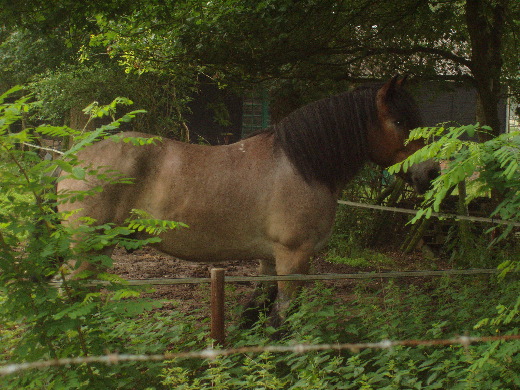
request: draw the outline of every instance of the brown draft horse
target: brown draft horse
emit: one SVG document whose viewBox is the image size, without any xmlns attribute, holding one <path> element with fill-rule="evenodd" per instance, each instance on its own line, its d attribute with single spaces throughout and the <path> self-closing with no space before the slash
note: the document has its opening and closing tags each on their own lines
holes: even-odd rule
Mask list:
<svg viewBox="0 0 520 390">
<path fill-rule="evenodd" d="M 364 87 L 312 103 L 294 112 L 279 123 L 253 136 L 230 145 L 220 146 L 201 146 L 164 139 L 154 145 L 139 146 L 107 139 L 89 146 L 77 155 L 85 166 L 108 167 L 136 180 L 131 184 L 108 184 L 90 179 L 81 181 L 63 177 L 58 186 L 58 191 L 83 191 L 98 185 L 104 186 L 103 192 L 74 203 L 60 204 L 59 211 L 80 210 L 67 223 L 83 216 L 93 217 L 100 224 L 111 222 L 122 226 L 133 208 L 143 210 L 156 218 L 184 222 L 190 228 L 171 230 L 159 236 L 163 240 L 156 245 L 159 250 L 185 260 L 207 262 L 256 259 L 260 261 L 260 273 L 271 275 L 308 274 L 310 257 L 325 245 L 332 229 L 339 194 L 345 185 L 368 159 L 384 167 L 401 161 L 423 146 L 421 141 L 405 142 L 410 130 L 421 125 L 420 114 L 411 96 L 403 89 L 402 81 L 395 77 L 384 85 Z M 425 190 L 438 171 L 437 163 L 427 162 L 410 167 L 405 178 L 420 191 Z M 275 309 L 282 314 L 299 288 L 298 282 L 279 282 Z M 87 262 L 72 265 L 72 276 L 89 267 Z M 146 133 L 128 133 L 129 137 L 147 137 Z M 113 248 L 107 248 L 106 253 L 111 253 Z"/>
</svg>

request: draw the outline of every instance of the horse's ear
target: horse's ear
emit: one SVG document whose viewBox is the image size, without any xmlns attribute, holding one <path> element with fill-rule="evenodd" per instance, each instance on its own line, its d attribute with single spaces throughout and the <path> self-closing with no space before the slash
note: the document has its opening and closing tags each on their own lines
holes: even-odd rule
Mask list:
<svg viewBox="0 0 520 390">
<path fill-rule="evenodd" d="M 377 93 L 376 98 L 376 103 L 379 111 L 382 112 L 386 111 L 386 102 L 390 99 L 396 88 L 396 85 L 399 85 L 400 81 L 399 80 L 399 75 L 395 75 L 392 79 L 387 82 L 381 87 Z"/>
<path fill-rule="evenodd" d="M 394 87 L 396 86 L 394 85 L 398 85 L 400 84 L 400 80 L 399 79 L 400 75 L 398 74 L 397 74 L 392 77 L 392 79 L 388 82 Z"/>
<path fill-rule="evenodd" d="M 378 96 L 383 99 L 391 97 L 391 96 L 395 90 L 396 86 L 400 86 L 403 80 L 399 80 L 399 74 L 396 74 L 392 79 L 385 83 L 378 93 Z"/>
<path fill-rule="evenodd" d="M 397 81 L 397 85 L 401 86 L 399 87 L 404 87 L 404 86 L 406 83 L 408 79 L 409 75 L 407 74 L 405 74 L 402 79 L 401 79 Z"/>
</svg>

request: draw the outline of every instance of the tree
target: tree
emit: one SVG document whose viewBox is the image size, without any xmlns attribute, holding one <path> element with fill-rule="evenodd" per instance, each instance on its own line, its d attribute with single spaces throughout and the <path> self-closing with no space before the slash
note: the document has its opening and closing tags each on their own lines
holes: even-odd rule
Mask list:
<svg viewBox="0 0 520 390">
<path fill-rule="evenodd" d="M 133 12 L 133 8 L 120 1 L 105 2 L 97 1 L 82 3 L 74 1 L 62 1 L 54 4 L 47 1 L 25 0 L 16 3 L 0 0 L 0 90 L 7 90 L 16 85 L 26 85 L 41 103 L 39 110 L 34 110 L 32 119 L 60 125 L 66 124 L 81 129 L 89 119 L 82 110 L 94 101 L 101 105 L 109 103 L 118 96 L 124 96 L 133 100 L 137 106 L 149 112 L 133 122 L 132 126 L 135 130 L 182 138 L 183 131 L 182 112 L 186 99 L 175 99 L 175 94 L 179 94 L 178 87 L 166 76 L 151 73 L 143 76 L 128 73 L 115 61 L 108 56 L 104 47 L 92 47 L 88 49 L 89 59 L 83 55 L 89 44 L 90 36 L 99 32 L 94 16 L 121 17 L 126 12 Z"/>
<path fill-rule="evenodd" d="M 506 25 L 508 14 L 508 6 L 513 7 L 513 3 L 505 0 L 495 1 L 467 0 L 465 9 L 466 13 L 466 21 L 471 44 L 471 58 L 469 64 L 478 93 L 479 99 L 478 105 L 480 121 L 495 130 L 495 134 L 500 125 L 496 108 L 502 93 L 501 88 L 501 75 L 504 62 L 503 55 Z"/>
<path fill-rule="evenodd" d="M 202 74 L 222 85 L 241 85 L 245 82 L 268 80 L 300 80 L 307 83 L 325 84 L 334 90 L 335 84 L 367 81 L 389 77 L 397 73 L 410 73 L 424 79 L 451 80 L 469 83 L 477 89 L 479 99 L 478 122 L 492 127 L 495 136 L 500 128 L 497 104 L 507 85 L 515 95 L 520 96 L 520 84 L 518 76 L 520 23 L 520 2 L 513 0 L 403 0 L 398 2 L 366 0 L 259 0 L 248 2 L 237 0 L 208 1 L 190 0 L 159 2 L 143 0 L 131 4 L 117 0 L 109 2 L 95 1 L 83 4 L 70 0 L 61 2 L 55 8 L 42 0 L 23 0 L 15 6 L 5 1 L 0 16 L 4 25 L 62 37 L 70 45 L 74 40 L 84 59 L 88 54 L 93 62 L 108 55 L 123 64 L 129 72 L 167 74 L 177 86 L 192 85 Z"/>
<path fill-rule="evenodd" d="M 290 79 L 358 82 L 387 77 L 397 72 L 411 73 L 426 79 L 437 79 L 469 82 L 476 88 L 479 98 L 478 121 L 493 128 L 493 134 L 497 135 L 500 126 L 497 105 L 503 94 L 503 85 L 513 86 L 517 95 L 518 34 L 520 30 L 520 4 L 511 0 L 471 0 L 450 2 L 438 0 L 406 0 L 398 2 L 379 2 L 368 0 L 319 1 L 311 0 L 296 2 L 285 0 L 266 0 L 246 3 L 236 0 L 209 2 L 187 0 L 180 2 L 171 2 L 160 7 L 151 2 L 126 19 L 98 19 L 102 32 L 94 41 L 107 45 L 112 55 L 119 55 L 128 68 L 142 72 L 160 70 L 174 72 L 187 69 L 208 74 L 221 82 L 248 79 Z"/>
</svg>

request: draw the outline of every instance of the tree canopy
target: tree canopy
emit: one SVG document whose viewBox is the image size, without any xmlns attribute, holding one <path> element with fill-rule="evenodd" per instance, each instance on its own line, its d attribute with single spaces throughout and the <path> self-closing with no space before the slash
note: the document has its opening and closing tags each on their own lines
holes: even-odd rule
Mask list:
<svg viewBox="0 0 520 390">
<path fill-rule="evenodd" d="M 490 126 L 497 132 L 499 127 L 497 105 L 506 85 L 514 95 L 520 95 L 519 68 L 520 4 L 513 0 L 464 0 L 458 1 L 428 0 L 379 1 L 367 0 L 260 0 L 249 2 L 234 0 L 211 1 L 189 0 L 160 2 L 141 0 L 131 4 L 117 0 L 106 2 L 96 1 L 83 4 L 68 0 L 52 8 L 49 2 L 24 0 L 17 6 L 21 11 L 17 13 L 12 5 L 3 8 L 0 15 L 4 25 L 4 43 L 22 30 L 46 35 L 48 40 L 62 38 L 65 47 L 72 48 L 68 61 L 116 62 L 131 73 L 166 74 L 177 86 L 192 85 L 202 75 L 222 85 L 242 85 L 249 82 L 293 80 L 325 85 L 333 89 L 335 84 L 376 80 L 406 72 L 421 79 L 462 81 L 472 84 L 478 92 L 480 100 L 479 121 Z"/>
</svg>

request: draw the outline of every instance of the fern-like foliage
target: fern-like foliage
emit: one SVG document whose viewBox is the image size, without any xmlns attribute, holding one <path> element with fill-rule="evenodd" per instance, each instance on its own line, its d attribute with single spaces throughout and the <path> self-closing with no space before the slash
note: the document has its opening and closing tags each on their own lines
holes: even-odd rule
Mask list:
<svg viewBox="0 0 520 390">
<path fill-rule="evenodd" d="M 72 191 L 56 194 L 55 189 L 56 181 L 66 178 L 97 181 L 107 183 L 133 183 L 132 179 L 105 168 L 99 169 L 80 165 L 76 155 L 78 151 L 92 143 L 109 136 L 110 132 L 142 111 L 133 111 L 92 132 L 74 130 L 64 126 L 41 126 L 20 130 L 15 124 L 38 107 L 30 95 L 15 99 L 12 94 L 20 94 L 23 89 L 15 88 L 0 97 L 0 337 L 3 341 L 5 323 L 23 329 L 23 335 L 8 355 L 0 357 L 1 361 L 29 361 L 52 357 L 81 356 L 101 353 L 108 348 L 121 348 L 107 342 L 107 334 L 127 316 L 137 316 L 161 304 L 140 297 L 141 288 L 129 286 L 122 278 L 107 271 L 94 275 L 106 282 L 102 290 L 93 288 L 89 279 L 93 274 L 86 271 L 72 281 L 64 280 L 60 290 L 49 284 L 49 279 L 60 274 L 60 265 L 73 261 L 88 262 L 100 270 L 108 270 L 112 263 L 111 258 L 101 254 L 105 249 L 120 245 L 131 250 L 161 240 L 153 235 L 181 225 L 172 222 L 157 220 L 140 212 L 136 221 L 129 220 L 125 226 L 99 223 L 91 218 L 77 218 L 77 224 L 66 225 L 61 223 L 64 219 L 75 217 L 75 212 L 57 213 L 55 205 L 61 202 L 73 202 L 103 191 L 103 185 L 84 191 Z M 63 383 L 63 376 L 58 372 L 49 374 L 45 380 L 46 385 L 32 384 L 32 380 L 20 379 L 19 383 L 6 388 L 34 388 L 43 386 L 50 388 L 108 388 L 104 385 L 95 385 L 107 380 L 101 372 L 83 368 L 75 372 L 69 386 L 49 385 L 54 382 Z M 89 115 L 97 117 L 114 114 L 117 105 L 130 103 L 124 99 L 116 99 L 109 106 L 90 108 Z M 43 138 L 63 139 L 62 145 L 70 148 L 62 151 L 44 146 Z M 135 231 L 145 231 L 150 235 L 143 239 L 135 238 Z M 47 152 L 52 152 L 59 157 L 55 159 L 44 158 Z M 63 175 L 56 177 L 59 170 Z M 125 388 L 119 385 L 112 388 Z"/>
<path fill-rule="evenodd" d="M 179 228 L 188 228 L 187 224 L 180 222 L 171 221 L 158 219 L 153 218 L 150 214 L 142 210 L 134 209 L 131 211 L 132 218 L 127 220 L 128 228 L 138 232 L 144 231 L 149 234 L 158 235 L 166 231 Z"/>
<path fill-rule="evenodd" d="M 124 136 L 119 134 L 109 137 L 116 142 L 120 142 L 129 143 L 135 146 L 141 146 L 153 144 L 154 145 L 158 142 L 162 142 L 162 137 L 157 136 L 153 137 L 132 137 Z"/>
<path fill-rule="evenodd" d="M 413 222 L 424 216 L 429 217 L 432 211 L 438 212 L 443 199 L 453 191 L 459 183 L 465 181 L 468 187 L 466 202 L 470 202 L 477 197 L 486 196 L 495 191 L 500 195 L 501 201 L 491 215 L 512 221 L 520 221 L 520 132 L 505 133 L 484 143 L 480 143 L 469 140 L 479 131 L 489 131 L 490 129 L 477 124 L 458 127 L 440 127 L 420 128 L 411 132 L 410 139 L 424 138 L 429 142 L 426 146 L 404 161 L 391 167 L 390 172 L 395 173 L 401 170 L 406 171 L 410 165 L 433 158 L 442 163 L 443 167 L 442 174 L 433 181 L 431 190 L 426 193 L 422 207 Z M 506 235 L 512 227 L 505 231 Z"/>
</svg>

